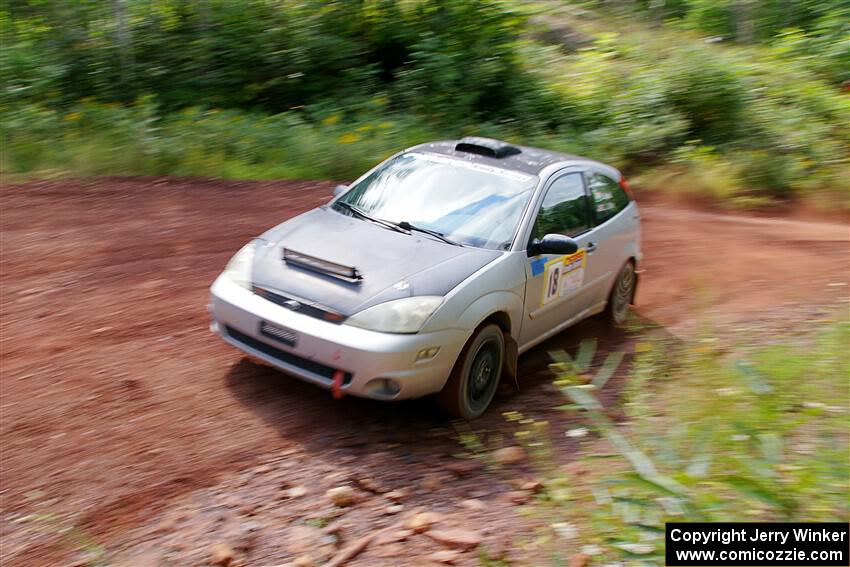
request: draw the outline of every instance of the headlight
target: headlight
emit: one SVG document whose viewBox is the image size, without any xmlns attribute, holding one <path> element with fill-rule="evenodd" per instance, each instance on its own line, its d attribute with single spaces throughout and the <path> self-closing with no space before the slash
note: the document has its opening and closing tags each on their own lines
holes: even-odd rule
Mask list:
<svg viewBox="0 0 850 567">
<path fill-rule="evenodd" d="M 354 326 L 375 331 L 391 333 L 415 333 L 419 331 L 425 322 L 442 303 L 444 298 L 437 296 L 419 296 L 395 300 L 373 306 L 348 318 L 344 323 Z"/>
<path fill-rule="evenodd" d="M 254 239 L 239 250 L 231 259 L 225 268 L 224 275 L 237 284 L 247 289 L 251 289 L 251 271 L 255 249 L 258 240 Z"/>
</svg>

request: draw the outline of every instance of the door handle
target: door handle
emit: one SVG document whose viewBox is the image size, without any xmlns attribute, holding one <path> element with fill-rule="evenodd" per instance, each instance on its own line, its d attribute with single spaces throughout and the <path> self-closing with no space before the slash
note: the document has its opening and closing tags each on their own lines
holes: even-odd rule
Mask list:
<svg viewBox="0 0 850 567">
<path fill-rule="evenodd" d="M 594 242 L 588 242 L 586 248 L 587 254 L 591 254 L 596 250 L 597 246 L 598 245 Z"/>
</svg>

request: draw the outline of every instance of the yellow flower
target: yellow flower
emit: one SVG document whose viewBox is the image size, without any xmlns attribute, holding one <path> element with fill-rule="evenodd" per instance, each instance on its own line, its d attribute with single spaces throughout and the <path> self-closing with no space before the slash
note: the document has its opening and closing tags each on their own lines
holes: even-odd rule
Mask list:
<svg viewBox="0 0 850 567">
<path fill-rule="evenodd" d="M 330 126 L 334 125 L 338 123 L 340 119 L 340 115 L 338 114 L 333 114 L 329 116 L 322 120 L 322 124 L 326 126 Z"/>
<path fill-rule="evenodd" d="M 79 112 L 71 112 L 64 117 L 64 121 L 67 122 L 74 122 L 79 120 L 82 118 L 82 114 Z"/>
<path fill-rule="evenodd" d="M 393 127 L 394 126 L 392 122 L 383 122 L 378 125 L 379 130 L 380 129 L 389 129 Z"/>
<path fill-rule="evenodd" d="M 354 133 L 346 133 L 339 137 L 338 142 L 342 144 L 350 144 L 358 142 L 362 138 L 358 134 Z"/>
<path fill-rule="evenodd" d="M 648 352 L 652 350 L 652 344 L 648 342 L 637 342 L 634 347 L 636 353 Z"/>
<path fill-rule="evenodd" d="M 357 132 L 366 133 L 372 130 L 372 125 L 368 124 L 366 124 L 361 126 L 356 129 Z"/>
</svg>

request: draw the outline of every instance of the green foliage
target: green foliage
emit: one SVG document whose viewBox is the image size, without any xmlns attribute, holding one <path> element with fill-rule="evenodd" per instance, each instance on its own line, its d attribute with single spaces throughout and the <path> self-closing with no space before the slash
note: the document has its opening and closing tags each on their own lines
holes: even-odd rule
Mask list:
<svg viewBox="0 0 850 567">
<path fill-rule="evenodd" d="M 668 86 L 667 95 L 670 106 L 684 117 L 688 124 L 688 137 L 699 138 L 711 143 L 728 142 L 737 139 L 747 98 L 747 89 L 743 82 L 731 69 L 736 68 L 706 50 L 693 48 L 685 51 L 677 51 L 666 63 L 662 71 L 667 78 Z M 700 61 L 700 65 L 695 65 L 694 61 Z"/>
<path fill-rule="evenodd" d="M 468 2 L 456 0 L 448 2 L 426 2 L 419 6 L 421 25 L 409 50 L 409 63 L 398 72 L 399 79 L 396 89 L 403 104 L 420 114 L 435 114 L 440 118 L 452 120 L 465 118 L 474 112 L 486 117 L 515 115 L 509 110 L 519 108 L 524 77 L 519 68 L 515 46 L 522 19 L 499 4 L 487 2 Z"/>
<path fill-rule="evenodd" d="M 670 188 L 687 195 L 710 195 L 740 207 L 811 196 L 831 205 L 848 203 L 846 192 L 850 135 L 844 125 L 849 105 L 834 84 L 849 77 L 850 39 L 842 2 L 800 2 L 779 16 L 763 2 L 748 2 L 763 46 L 749 47 L 708 43 L 688 29 L 724 34 L 736 3 L 679 0 L 662 3 L 668 25 L 653 30 L 625 24 L 643 10 L 653 22 L 649 3 L 602 3 L 600 10 L 622 9 L 623 19 L 585 19 L 577 24 L 583 47 L 568 52 L 529 40 L 530 5 L 496 0 L 244 0 L 69 2 L 18 0 L 0 5 L 0 144 L 0 169 L 11 174 L 53 170 L 78 174 L 183 174 L 231 177 L 354 177 L 396 149 L 421 141 L 473 133 L 594 157 L 643 176 L 655 188 Z"/>
<path fill-rule="evenodd" d="M 355 122 L 342 122 L 339 114 L 330 114 L 310 120 L 303 113 L 259 114 L 233 110 L 208 110 L 192 107 L 177 113 L 159 114 L 153 99 L 144 98 L 129 106 L 83 101 L 64 113 L 35 106 L 20 107 L 0 121 L 0 136 L 4 148 L 2 169 L 10 173 L 69 172 L 79 175 L 158 174 L 213 176 L 228 178 L 320 178 L 351 179 L 403 147 L 433 139 L 438 134 L 422 123 L 413 121 L 408 117 L 383 114 L 370 121 L 365 113 Z"/>
<path fill-rule="evenodd" d="M 816 32 L 807 32 L 798 28 L 787 29 L 778 34 L 772 44 L 775 51 L 780 57 L 789 57 L 801 62 L 816 73 L 834 84 L 841 84 L 850 80 L 850 27 L 847 23 L 850 11 L 843 13 L 831 13 L 820 20 Z"/>
<path fill-rule="evenodd" d="M 166 112 L 193 106 L 220 108 L 248 108 L 277 113 L 322 101 L 330 101 L 345 109 L 377 92 L 389 92 L 394 106 L 449 118 L 479 116 L 483 118 L 502 117 L 517 104 L 522 78 L 514 47 L 524 18 L 493 0 L 419 0 L 411 3 L 388 0 L 351 1 L 246 0 L 238 3 L 222 0 L 201 0 L 189 3 L 167 0 L 150 3 L 123 0 L 113 3 L 81 2 L 50 4 L 32 1 L 11 4 L 0 15 L 4 44 L 2 101 L 69 105 L 87 96 L 103 102 L 132 103 L 137 97 L 153 93 Z"/>
<path fill-rule="evenodd" d="M 674 157 L 670 164 L 652 169 L 632 179 L 633 185 L 641 187 L 652 187 L 657 190 L 680 196 L 690 201 L 715 202 L 730 208 L 751 205 L 765 205 L 767 202 L 750 193 L 742 181 L 742 172 L 740 166 L 723 156 L 719 155 L 713 147 L 686 145 L 675 152 Z"/>
<path fill-rule="evenodd" d="M 709 335 L 669 353 L 664 343 L 650 337 L 637 343 L 632 373 L 639 383 L 627 386 L 626 408 L 631 420 L 619 425 L 607 418 L 596 396 L 598 388 L 586 382 L 586 365 L 579 360 L 582 349 L 593 351 L 592 345 L 584 344 L 576 361 L 561 353 L 554 361 L 559 386 L 571 403 L 566 409 L 580 412 L 621 457 L 627 466 L 585 464 L 592 473 L 573 479 L 574 497 L 567 505 L 550 505 L 553 516 L 574 522 L 581 543 L 598 544 L 603 560 L 641 560 L 660 564 L 663 560 L 663 526 L 666 521 L 740 521 L 743 514 L 753 521 L 845 521 L 848 517 L 848 404 L 847 377 L 850 373 L 850 325 L 845 319 L 766 347 L 728 348 Z"/>
<path fill-rule="evenodd" d="M 786 54 L 805 61 L 817 72 L 835 84 L 850 79 L 850 61 L 847 57 L 850 46 L 850 6 L 845 0 L 667 0 L 663 2 L 644 0 L 638 2 L 616 3 L 604 0 L 587 0 L 586 5 L 633 19 L 642 17 L 648 24 L 666 22 L 669 26 L 693 30 L 710 37 L 712 41 L 734 40 L 740 43 L 774 44 L 783 49 Z"/>
<path fill-rule="evenodd" d="M 686 10 L 683 15 L 688 24 L 709 34 L 717 36 L 735 37 L 735 20 L 733 10 L 733 0 L 708 1 L 704 0 L 692 0 L 686 3 Z"/>
<path fill-rule="evenodd" d="M 772 50 L 729 48 L 687 42 L 679 32 L 662 31 L 599 35 L 592 45 L 569 55 L 539 49 L 527 55 L 551 70 L 546 86 L 558 93 L 569 111 L 560 130 L 570 135 L 578 151 L 632 169 L 646 169 L 646 165 L 666 163 L 655 179 L 678 172 L 682 178 L 670 187 L 685 193 L 735 199 L 735 204 L 763 204 L 773 198 L 806 195 L 846 186 L 847 157 L 850 144 L 847 130 L 839 126 L 848 112 L 847 101 L 834 89 L 815 77 L 804 63 L 779 56 Z M 690 159 L 681 149 L 709 145 L 712 149 L 710 159 Z M 839 202 L 846 206 L 847 198 L 839 194 Z M 663 189 L 665 184 L 653 183 L 653 187 Z"/>
</svg>

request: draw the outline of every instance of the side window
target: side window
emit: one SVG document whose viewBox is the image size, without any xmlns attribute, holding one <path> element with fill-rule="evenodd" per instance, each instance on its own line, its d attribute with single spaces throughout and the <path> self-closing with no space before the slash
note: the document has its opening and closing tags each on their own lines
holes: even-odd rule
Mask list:
<svg viewBox="0 0 850 567">
<path fill-rule="evenodd" d="M 588 215 L 588 202 L 581 173 L 570 173 L 557 178 L 549 187 L 536 219 L 532 237 L 541 239 L 544 235 L 555 233 L 571 236 L 577 235 L 587 230 L 590 226 Z"/>
<path fill-rule="evenodd" d="M 596 223 L 601 224 L 613 217 L 628 205 L 630 201 L 628 196 L 621 186 L 614 180 L 605 175 L 597 173 L 593 173 L 588 176 L 589 186 L 593 201 L 593 209 L 595 213 Z"/>
</svg>

